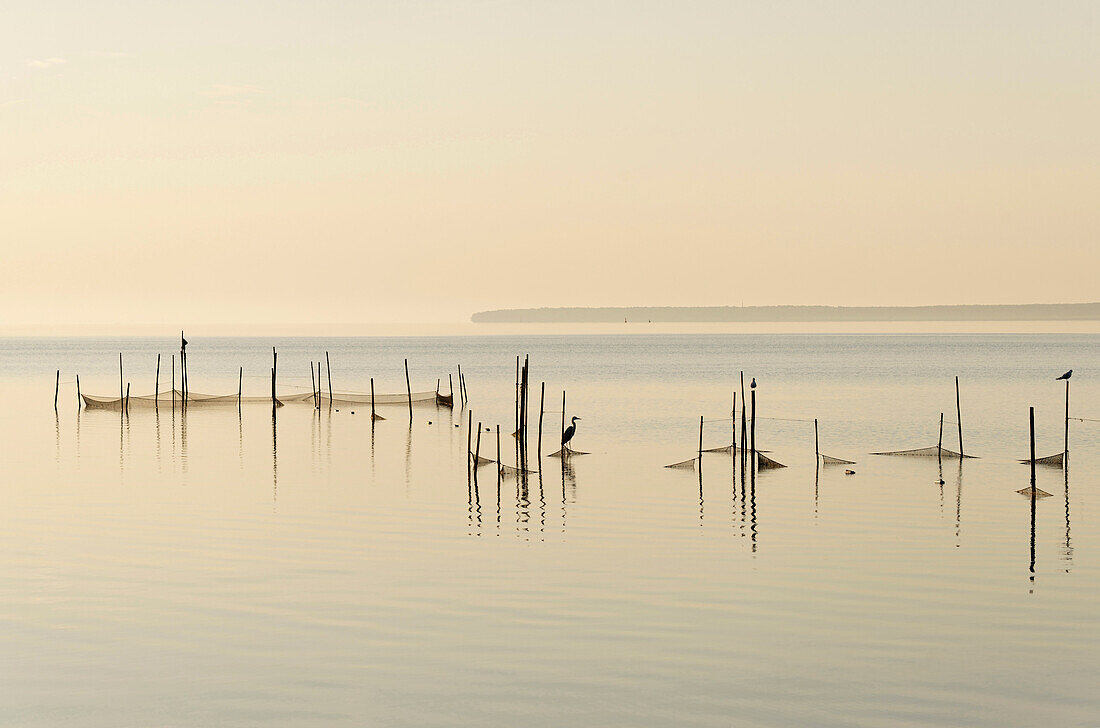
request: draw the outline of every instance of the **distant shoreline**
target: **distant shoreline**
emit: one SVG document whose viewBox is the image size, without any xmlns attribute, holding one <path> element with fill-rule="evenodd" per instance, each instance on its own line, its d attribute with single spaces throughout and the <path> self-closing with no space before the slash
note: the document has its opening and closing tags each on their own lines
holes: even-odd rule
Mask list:
<svg viewBox="0 0 1100 728">
<path fill-rule="evenodd" d="M 750 322 L 766 323 L 840 322 L 1003 321 L 1100 321 L 1100 302 L 1065 304 L 942 305 L 928 306 L 854 307 L 814 306 L 680 307 L 580 307 L 501 309 L 474 313 L 471 318 L 472 323 L 594 323 L 637 322 L 671 323 Z"/>
</svg>

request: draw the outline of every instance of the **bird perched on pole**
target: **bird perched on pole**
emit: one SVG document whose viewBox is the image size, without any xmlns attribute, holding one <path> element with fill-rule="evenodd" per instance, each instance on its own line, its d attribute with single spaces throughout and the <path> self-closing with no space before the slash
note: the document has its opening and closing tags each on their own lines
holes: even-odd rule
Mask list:
<svg viewBox="0 0 1100 728">
<path fill-rule="evenodd" d="M 574 416 L 571 421 L 571 425 L 562 433 L 562 444 L 563 450 L 576 433 L 576 422 L 582 418 Z"/>
<path fill-rule="evenodd" d="M 1073 370 L 1071 369 L 1059 377 L 1057 377 L 1055 381 L 1064 380 L 1068 380 L 1072 377 Z"/>
<path fill-rule="evenodd" d="M 757 386 L 756 381 L 754 376 L 751 381 L 750 386 L 751 389 L 755 389 Z"/>
</svg>

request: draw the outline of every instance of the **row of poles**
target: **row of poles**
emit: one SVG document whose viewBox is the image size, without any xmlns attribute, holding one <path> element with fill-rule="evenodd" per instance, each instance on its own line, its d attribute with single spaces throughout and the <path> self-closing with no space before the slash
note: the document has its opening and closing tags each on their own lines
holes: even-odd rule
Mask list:
<svg viewBox="0 0 1100 728">
<path fill-rule="evenodd" d="M 180 362 L 181 366 L 180 394 L 181 404 L 186 405 L 189 392 L 186 341 L 181 330 Z M 125 381 L 123 353 L 119 352 L 119 379 L 120 391 L 119 404 L 122 412 L 128 413 L 130 401 L 130 383 Z M 316 361 L 316 371 L 311 361 L 311 389 L 315 407 L 320 410 L 322 399 L 321 363 Z M 278 366 L 278 356 L 276 348 L 272 346 L 271 383 L 271 399 L 273 416 L 281 404 L 278 399 L 276 386 Z M 404 366 L 410 423 L 413 417 L 413 402 L 407 357 Z M 159 406 L 159 379 L 162 355 L 158 352 L 155 373 L 154 396 L 154 406 Z M 464 408 L 468 400 L 465 380 L 460 364 L 458 370 L 460 400 Z M 328 391 L 330 405 L 334 401 L 333 394 L 329 352 L 325 351 L 325 357 Z M 176 399 L 176 358 L 174 354 L 171 358 L 171 398 L 174 407 Z M 243 367 L 239 367 L 237 401 L 240 411 L 243 391 Z M 54 405 L 55 413 L 58 408 L 61 369 L 56 370 Z M 378 419 L 375 406 L 374 377 L 370 378 L 372 419 Z M 76 378 L 78 404 L 82 403 L 79 373 Z M 449 373 L 450 397 L 453 403 L 454 391 L 453 378 Z M 436 393 L 438 397 L 440 380 L 437 380 Z"/>
<path fill-rule="evenodd" d="M 733 392 L 733 406 L 731 414 L 732 447 L 746 450 L 755 457 L 756 394 L 755 377 L 750 391 L 750 411 L 746 422 L 744 372 L 740 371 L 742 410 L 741 408 L 741 442 L 738 446 L 737 433 L 737 392 Z M 956 405 L 959 451 L 960 457 L 965 457 L 961 408 L 961 398 L 959 377 L 955 375 Z M 1065 385 L 1064 448 L 1063 454 L 1068 455 L 1070 411 L 1070 380 L 1066 378 Z M 704 415 L 699 417 L 699 431 L 698 452 L 700 465 L 704 447 Z M 815 458 L 820 459 L 818 418 L 813 418 L 814 434 Z M 940 412 L 937 451 L 943 451 L 943 437 L 944 413 Z"/>
<path fill-rule="evenodd" d="M 529 354 L 516 357 L 516 365 L 513 437 L 515 441 L 517 471 L 521 477 L 529 473 L 528 464 L 530 417 L 530 395 L 531 387 Z M 482 432 L 487 430 L 484 422 L 478 421 L 475 431 L 473 411 L 467 410 L 467 451 L 468 477 L 476 485 L 481 458 L 480 452 Z M 545 407 L 546 385 L 544 380 L 540 385 L 540 398 L 537 422 L 536 467 L 541 473 L 541 466 Z M 503 476 L 501 429 L 498 423 L 495 427 L 497 480 L 499 484 Z M 561 425 L 562 440 L 565 440 L 567 394 L 563 387 L 562 396 Z M 564 461 L 569 452 L 564 441 L 559 454 Z"/>
</svg>

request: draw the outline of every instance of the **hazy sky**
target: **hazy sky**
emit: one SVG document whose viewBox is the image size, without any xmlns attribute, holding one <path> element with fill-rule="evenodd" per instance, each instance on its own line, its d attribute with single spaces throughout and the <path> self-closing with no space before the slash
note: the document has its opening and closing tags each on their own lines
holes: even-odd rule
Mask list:
<svg viewBox="0 0 1100 728">
<path fill-rule="evenodd" d="M 1100 2 L 424 2 L 200 2 L 7 0 L 0 7 L 0 299 L 5 324 L 212 322 L 451 321 L 483 308 L 550 305 L 901 304 L 1100 300 Z"/>
</svg>

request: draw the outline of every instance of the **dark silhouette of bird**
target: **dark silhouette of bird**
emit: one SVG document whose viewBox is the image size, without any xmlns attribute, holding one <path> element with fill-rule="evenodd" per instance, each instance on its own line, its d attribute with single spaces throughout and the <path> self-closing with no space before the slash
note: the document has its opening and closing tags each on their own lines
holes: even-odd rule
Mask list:
<svg viewBox="0 0 1100 728">
<path fill-rule="evenodd" d="M 573 423 L 563 432 L 562 439 L 562 446 L 563 448 L 569 443 L 576 433 L 576 422 L 582 418 L 574 416 L 571 421 Z"/>
<path fill-rule="evenodd" d="M 751 389 L 755 389 L 757 386 L 756 381 L 754 376 L 751 381 L 750 386 Z"/>
<path fill-rule="evenodd" d="M 1072 375 L 1073 371 L 1072 369 L 1063 374 L 1054 381 L 1065 380 L 1069 380 Z"/>
</svg>

